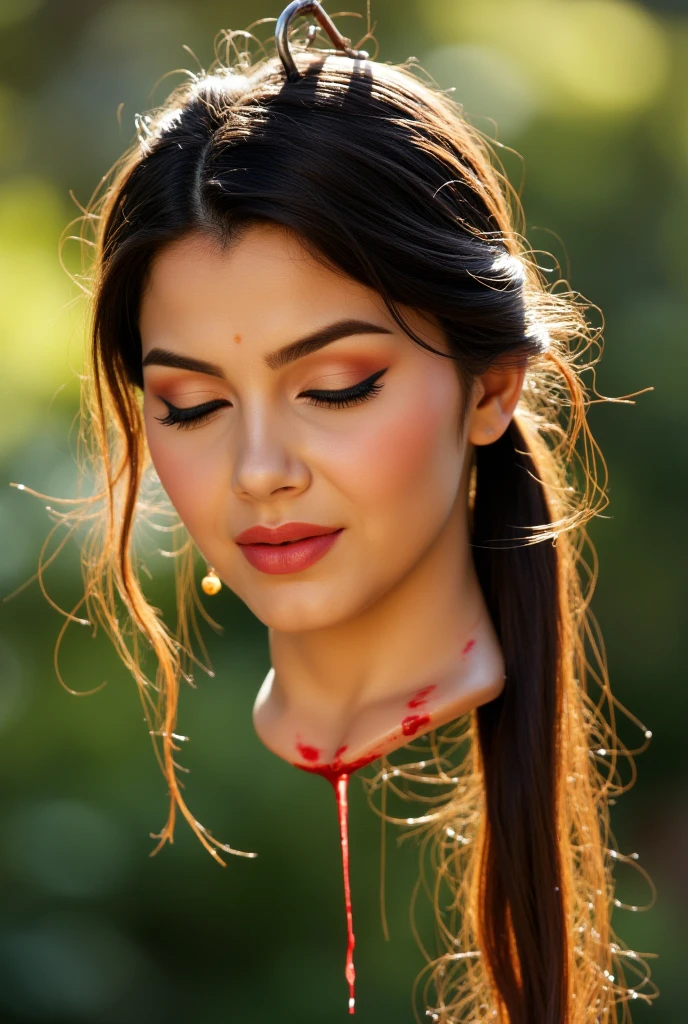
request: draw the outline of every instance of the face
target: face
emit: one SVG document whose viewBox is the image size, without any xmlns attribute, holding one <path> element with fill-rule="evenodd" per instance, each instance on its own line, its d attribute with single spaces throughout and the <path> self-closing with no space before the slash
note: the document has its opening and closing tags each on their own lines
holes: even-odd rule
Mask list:
<svg viewBox="0 0 688 1024">
<path fill-rule="evenodd" d="M 399 585 L 437 546 L 456 514 L 467 447 L 460 436 L 461 390 L 454 363 L 415 344 L 397 327 L 378 293 L 314 261 L 293 234 L 274 224 L 247 228 L 231 248 L 223 250 L 204 236 L 189 236 L 161 251 L 153 265 L 139 315 L 144 367 L 144 415 L 149 450 L 160 481 L 199 550 L 221 578 L 268 627 L 289 632 L 324 628 L 353 618 Z M 414 329 L 436 349 L 447 352 L 443 331 L 418 312 L 401 307 Z"/>
</svg>

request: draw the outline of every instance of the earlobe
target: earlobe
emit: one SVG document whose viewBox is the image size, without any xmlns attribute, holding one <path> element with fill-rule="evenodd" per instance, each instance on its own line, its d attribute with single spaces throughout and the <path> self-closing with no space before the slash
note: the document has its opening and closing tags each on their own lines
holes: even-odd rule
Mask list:
<svg viewBox="0 0 688 1024">
<path fill-rule="evenodd" d="M 526 367 L 502 369 L 493 368 L 478 377 L 476 391 L 473 398 L 473 407 L 468 420 L 467 440 L 474 445 L 484 445 L 492 443 L 502 436 L 511 420 L 522 392 Z"/>
</svg>

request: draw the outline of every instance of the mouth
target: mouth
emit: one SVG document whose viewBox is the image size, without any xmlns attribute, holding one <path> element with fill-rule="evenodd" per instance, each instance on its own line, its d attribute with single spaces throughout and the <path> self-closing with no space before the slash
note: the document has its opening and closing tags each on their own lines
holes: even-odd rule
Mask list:
<svg viewBox="0 0 688 1024">
<path fill-rule="evenodd" d="M 302 571 L 321 559 L 334 544 L 344 529 L 301 523 L 287 523 L 275 528 L 256 526 L 240 533 L 235 540 L 249 563 L 259 571 L 269 574 L 287 574 Z"/>
</svg>

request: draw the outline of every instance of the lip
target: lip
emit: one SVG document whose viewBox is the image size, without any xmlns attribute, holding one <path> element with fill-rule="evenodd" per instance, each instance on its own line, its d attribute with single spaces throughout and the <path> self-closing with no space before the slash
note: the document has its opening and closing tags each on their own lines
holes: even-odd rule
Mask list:
<svg viewBox="0 0 688 1024">
<path fill-rule="evenodd" d="M 240 545 L 253 544 L 271 544 L 275 545 L 333 533 L 338 528 L 307 523 L 289 522 L 273 528 L 260 525 L 254 526 L 242 532 L 235 538 L 235 542 Z"/>
<path fill-rule="evenodd" d="M 334 544 L 342 529 L 314 524 L 292 522 L 283 524 L 274 528 L 259 526 L 252 527 L 244 531 L 236 537 L 235 541 L 250 564 L 258 570 L 268 574 L 287 574 L 301 571 L 311 566 L 326 554 Z"/>
</svg>

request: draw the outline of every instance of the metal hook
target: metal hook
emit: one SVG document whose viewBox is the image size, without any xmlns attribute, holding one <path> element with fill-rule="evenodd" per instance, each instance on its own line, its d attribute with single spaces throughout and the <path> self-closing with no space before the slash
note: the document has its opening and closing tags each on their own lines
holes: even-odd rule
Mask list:
<svg viewBox="0 0 688 1024">
<path fill-rule="evenodd" d="M 299 81 L 302 76 L 297 68 L 289 48 L 288 35 L 288 29 L 290 21 L 297 16 L 312 14 L 319 24 L 327 33 L 336 48 L 336 52 L 342 53 L 353 59 L 369 59 L 368 51 L 360 50 L 353 50 L 350 46 L 350 40 L 342 36 L 319 2 L 315 0 L 294 0 L 284 10 L 278 19 L 275 34 L 277 51 L 287 74 L 288 81 L 293 82 Z M 311 25 L 308 34 L 308 46 L 312 42 L 316 29 Z"/>
</svg>

